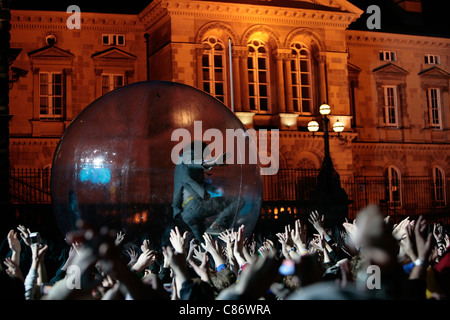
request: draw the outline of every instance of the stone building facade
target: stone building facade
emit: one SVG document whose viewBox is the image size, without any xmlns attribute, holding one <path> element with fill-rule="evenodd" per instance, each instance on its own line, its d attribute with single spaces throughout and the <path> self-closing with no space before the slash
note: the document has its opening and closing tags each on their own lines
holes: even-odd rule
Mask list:
<svg viewBox="0 0 450 320">
<path fill-rule="evenodd" d="M 67 29 L 66 22 L 69 14 L 62 12 L 12 10 L 11 47 L 23 49 L 12 66 L 29 72 L 14 83 L 10 93 L 10 109 L 13 116 L 10 125 L 11 167 L 16 168 L 44 168 L 50 166 L 55 148 L 64 130 L 78 113 L 91 102 L 105 93 L 127 83 L 148 80 L 165 80 L 179 82 L 196 87 L 213 95 L 234 111 L 248 128 L 263 129 L 276 128 L 280 130 L 280 168 L 320 169 L 324 156 L 324 144 L 321 131 L 313 135 L 306 129 L 310 120 L 322 121 L 318 109 L 324 101 L 331 106 L 330 122 L 330 151 L 335 168 L 343 180 L 358 177 L 370 177 L 396 179 L 420 176 L 444 182 L 444 198 L 448 196 L 445 182 L 450 173 L 450 119 L 449 100 L 450 40 L 446 38 L 380 32 L 376 30 L 349 30 L 349 25 L 360 18 L 365 10 L 343 0 L 298 1 L 289 0 L 221 2 L 217 1 L 155 0 L 136 15 L 81 12 L 81 29 Z M 337 120 L 345 125 L 344 131 L 338 135 L 331 128 Z M 390 200 L 396 200 L 397 195 L 389 194 Z"/>
</svg>

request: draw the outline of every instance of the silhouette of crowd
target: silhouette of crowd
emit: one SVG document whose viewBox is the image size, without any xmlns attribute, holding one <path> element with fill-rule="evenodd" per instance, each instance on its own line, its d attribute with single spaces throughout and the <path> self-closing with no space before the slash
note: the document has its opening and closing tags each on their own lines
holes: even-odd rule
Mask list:
<svg viewBox="0 0 450 320">
<path fill-rule="evenodd" d="M 188 237 L 188 231 L 182 232 L 177 226 L 170 230 L 166 246 L 155 248 L 147 238 L 137 245 L 135 241 L 124 241 L 125 234 L 105 227 L 96 229 L 78 220 L 78 231 L 68 233 L 65 239 L 68 245 L 61 250 L 40 237 L 37 230 L 31 230 L 21 224 L 9 232 L 2 243 L 0 280 L 3 299 L 30 300 L 73 300 L 82 299 L 105 300 L 284 300 L 361 300 L 448 299 L 450 295 L 450 243 L 447 226 L 441 223 L 430 223 L 422 216 L 414 219 L 407 217 L 395 225 L 382 215 L 378 207 L 373 205 L 361 210 L 353 221 L 346 220 L 342 225 L 326 228 L 323 213 L 312 211 L 305 221 L 297 220 L 271 238 L 253 234 L 245 238 L 245 224 L 234 230 L 227 230 L 216 236 L 205 233 L 202 238 Z M 47 267 L 59 263 L 56 269 Z"/>
</svg>

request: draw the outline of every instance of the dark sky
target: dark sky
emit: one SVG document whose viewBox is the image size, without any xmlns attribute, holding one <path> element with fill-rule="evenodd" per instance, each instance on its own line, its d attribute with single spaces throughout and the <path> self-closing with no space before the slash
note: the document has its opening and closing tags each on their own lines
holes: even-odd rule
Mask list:
<svg viewBox="0 0 450 320">
<path fill-rule="evenodd" d="M 70 1 L 63 0 L 59 1 L 37 0 L 12 0 L 12 9 L 31 10 L 66 11 L 67 7 L 71 5 L 78 5 L 82 11 L 89 12 L 116 13 L 133 14 L 137 14 L 149 4 L 153 0 L 138 0 L 120 1 L 90 0 L 91 1 L 83 0 L 68 0 Z"/>
<path fill-rule="evenodd" d="M 393 0 L 348 0 L 352 3 L 365 11 L 369 5 L 375 4 L 379 6 L 381 10 L 381 30 L 377 31 L 399 33 L 450 37 L 450 25 L 448 17 L 448 10 L 442 6 L 442 0 L 422 0 L 423 14 L 405 12 L 395 4 Z M 107 1 L 103 0 L 64 0 L 60 1 L 36 0 L 12 0 L 12 8 L 26 10 L 44 10 L 65 11 L 69 5 L 75 4 L 79 6 L 81 11 L 92 12 L 114 13 L 137 14 L 149 4 L 152 0 Z M 369 15 L 364 13 L 361 18 L 350 26 L 350 29 L 367 30 L 366 22 Z"/>
</svg>

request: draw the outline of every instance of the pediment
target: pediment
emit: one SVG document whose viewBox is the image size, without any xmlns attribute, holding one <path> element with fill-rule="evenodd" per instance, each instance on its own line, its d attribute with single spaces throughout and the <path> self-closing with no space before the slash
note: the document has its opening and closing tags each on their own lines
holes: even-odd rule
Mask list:
<svg viewBox="0 0 450 320">
<path fill-rule="evenodd" d="M 450 78 L 450 74 L 444 70 L 436 66 L 433 66 L 433 67 L 426 69 L 418 73 L 421 77 L 441 78 L 449 79 Z"/>
<path fill-rule="evenodd" d="M 405 76 L 409 74 L 409 72 L 393 63 L 389 63 L 384 65 L 383 65 L 374 69 L 373 70 L 374 73 L 382 75 L 399 76 Z"/>
<path fill-rule="evenodd" d="M 361 69 L 355 65 L 348 62 L 347 64 L 347 68 L 349 73 L 359 74 L 361 71 Z"/>
<path fill-rule="evenodd" d="M 46 46 L 29 52 L 28 55 L 32 60 L 67 60 L 71 61 L 74 59 L 75 55 L 68 51 L 67 51 L 55 46 Z"/>
<path fill-rule="evenodd" d="M 272 6 L 289 8 L 302 9 L 315 10 L 320 11 L 343 12 L 355 13 L 361 15 L 363 11 L 348 1 L 344 0 L 227 0 L 204 0 L 206 1 L 211 2 L 233 3 L 248 4 L 255 5 Z"/>
<path fill-rule="evenodd" d="M 130 60 L 134 61 L 136 60 L 136 56 L 132 54 L 122 50 L 115 47 L 94 53 L 91 57 L 95 60 L 101 60 L 99 59 L 108 60 Z"/>
</svg>

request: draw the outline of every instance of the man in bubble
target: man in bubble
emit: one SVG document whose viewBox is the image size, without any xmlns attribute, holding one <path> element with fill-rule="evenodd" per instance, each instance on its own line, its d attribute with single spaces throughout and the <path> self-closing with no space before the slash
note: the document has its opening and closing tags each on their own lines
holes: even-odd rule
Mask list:
<svg viewBox="0 0 450 320">
<path fill-rule="evenodd" d="M 205 174 L 216 166 L 226 166 L 226 161 L 231 155 L 227 152 L 220 155 L 217 158 L 205 160 L 209 156 L 211 151 L 206 143 L 199 141 L 195 141 L 184 148 L 182 153 L 179 157 L 175 169 L 174 177 L 173 212 L 174 218 L 181 214 L 182 219 L 190 228 L 197 239 L 202 242 L 202 236 L 205 232 L 211 235 L 217 235 L 233 226 L 237 215 L 243 207 L 245 202 L 241 197 L 233 196 L 219 197 L 212 197 L 208 191 L 213 192 L 218 191 L 211 183 L 210 179 L 205 179 Z M 216 217 L 213 223 L 208 227 L 204 224 L 208 217 Z"/>
</svg>

